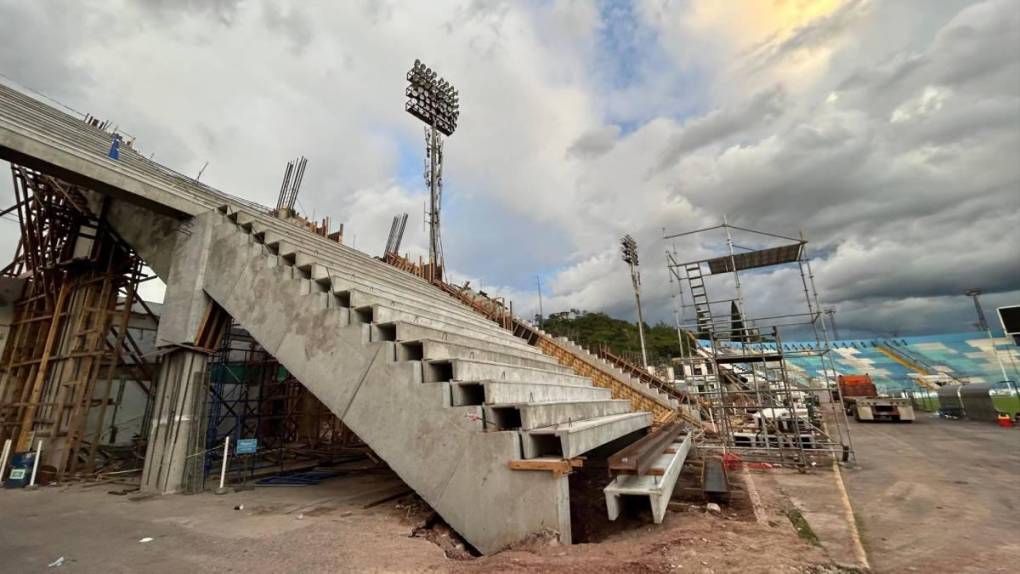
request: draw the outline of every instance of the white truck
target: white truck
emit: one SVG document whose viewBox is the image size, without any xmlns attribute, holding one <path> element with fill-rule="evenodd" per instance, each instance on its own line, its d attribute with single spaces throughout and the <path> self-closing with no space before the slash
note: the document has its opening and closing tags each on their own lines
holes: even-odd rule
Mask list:
<svg viewBox="0 0 1020 574">
<path fill-rule="evenodd" d="M 896 422 L 912 422 L 915 418 L 913 406 L 909 398 L 875 397 L 856 397 L 853 407 L 854 420 L 861 421 L 879 421 L 886 420 Z"/>
</svg>

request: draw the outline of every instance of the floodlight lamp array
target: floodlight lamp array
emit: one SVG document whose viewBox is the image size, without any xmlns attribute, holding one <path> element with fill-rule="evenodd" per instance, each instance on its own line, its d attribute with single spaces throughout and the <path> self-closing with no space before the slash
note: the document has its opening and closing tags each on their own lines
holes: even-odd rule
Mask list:
<svg viewBox="0 0 1020 574">
<path fill-rule="evenodd" d="M 430 68 L 421 63 L 420 60 L 415 60 L 414 64 L 407 74 L 408 85 L 404 93 L 408 98 L 404 109 L 430 126 L 434 125 L 442 133 L 449 136 L 456 130 L 459 113 L 459 92 L 446 80 L 440 77 Z"/>
<path fill-rule="evenodd" d="M 628 234 L 620 239 L 623 262 L 624 261 L 637 267 L 639 263 L 636 241 Z"/>
</svg>

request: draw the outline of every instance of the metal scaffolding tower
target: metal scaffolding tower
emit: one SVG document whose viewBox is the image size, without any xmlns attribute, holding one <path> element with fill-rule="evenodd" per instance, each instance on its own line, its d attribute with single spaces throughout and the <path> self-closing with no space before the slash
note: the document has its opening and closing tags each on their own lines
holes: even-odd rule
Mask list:
<svg viewBox="0 0 1020 574">
<path fill-rule="evenodd" d="M 803 237 L 795 238 L 732 225 L 725 221 L 721 225 L 663 236 L 672 243 L 666 252 L 668 274 L 677 286 L 673 297 L 679 338 L 689 340 L 695 352 L 673 359 L 687 392 L 698 397 L 713 432 L 707 434 L 705 447 L 738 453 L 740 457 L 805 468 L 818 457 L 838 457 L 847 462 L 854 456 L 830 350 L 825 311 L 820 304 Z M 763 275 L 756 270 L 796 265 L 800 274 L 804 300 L 803 310 L 748 316 L 742 293 Z M 816 359 L 820 378 L 798 375 L 787 361 L 791 357 Z M 791 331 L 814 338 L 814 343 L 793 349 L 783 345 L 783 334 Z M 740 236 L 755 247 L 737 245 L 734 234 Z M 682 252 L 707 254 L 684 260 Z M 684 298 L 684 287 L 691 301 Z"/>
</svg>

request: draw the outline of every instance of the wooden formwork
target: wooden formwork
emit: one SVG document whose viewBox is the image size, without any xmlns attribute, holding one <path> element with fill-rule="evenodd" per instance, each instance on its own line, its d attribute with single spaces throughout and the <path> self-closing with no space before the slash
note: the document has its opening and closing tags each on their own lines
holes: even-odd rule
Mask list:
<svg viewBox="0 0 1020 574">
<path fill-rule="evenodd" d="M 94 473 L 103 436 L 114 431 L 106 425 L 112 407 L 116 408 L 115 381 L 134 380 L 149 397 L 150 366 L 128 330 L 134 307 L 146 309 L 137 294 L 137 285 L 144 279 L 142 261 L 90 208 L 85 195 L 80 189 L 55 178 L 12 165 L 21 236 L 15 259 L 0 274 L 25 280 L 24 296 L 15 303 L 15 312 L 0 366 L 0 439 L 13 438 L 16 452 L 28 451 L 41 439 L 45 444 L 43 462 L 55 467 L 57 479 L 70 475 Z"/>
<path fill-rule="evenodd" d="M 576 374 L 590 378 L 594 385 L 610 389 L 613 399 L 625 399 L 630 401 L 632 409 L 638 411 L 646 411 L 652 413 L 655 424 L 661 424 L 669 422 L 675 419 L 678 413 L 676 409 L 665 406 L 598 368 L 569 350 L 562 347 L 547 337 L 539 337 L 534 344 L 545 354 L 554 358 L 562 365 L 572 369 Z"/>
</svg>

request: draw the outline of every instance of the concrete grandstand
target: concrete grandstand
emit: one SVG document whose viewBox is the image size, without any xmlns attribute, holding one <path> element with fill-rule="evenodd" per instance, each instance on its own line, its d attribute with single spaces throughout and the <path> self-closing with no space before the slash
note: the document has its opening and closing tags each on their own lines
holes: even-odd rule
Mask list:
<svg viewBox="0 0 1020 574">
<path fill-rule="evenodd" d="M 1000 358 L 1010 380 L 1016 381 L 1020 376 L 1020 349 L 1009 339 L 1002 337 L 991 339 L 979 332 L 968 332 L 906 337 L 838 340 L 831 342 L 831 355 L 837 374 L 870 374 L 880 392 L 892 394 L 901 391 L 917 389 L 926 379 L 943 382 L 996 383 L 1003 381 Z M 796 351 L 812 349 L 815 342 L 783 342 L 782 347 L 795 371 L 807 378 L 822 377 L 821 365 L 817 358 L 803 358 L 796 355 Z M 764 344 L 767 349 L 776 345 Z"/>
</svg>

